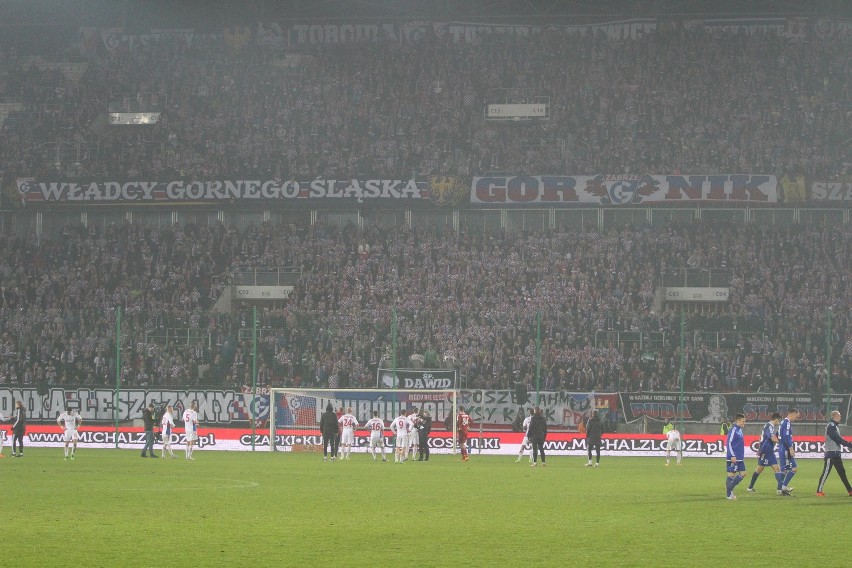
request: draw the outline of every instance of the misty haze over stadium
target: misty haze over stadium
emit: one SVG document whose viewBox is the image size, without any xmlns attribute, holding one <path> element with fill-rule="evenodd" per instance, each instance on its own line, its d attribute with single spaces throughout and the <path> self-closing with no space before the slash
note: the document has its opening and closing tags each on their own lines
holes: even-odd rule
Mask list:
<svg viewBox="0 0 852 568">
<path fill-rule="evenodd" d="M 611 393 L 607 419 L 628 429 L 684 406 L 684 391 L 701 400 L 685 420 L 699 425 L 713 395 L 728 396 L 729 406 L 811 404 L 808 422 L 822 422 L 828 405 L 849 409 L 852 365 L 849 206 L 852 202 L 850 12 L 846 2 L 507 2 L 332 2 L 43 2 L 0 1 L 0 181 L 0 394 L 12 398 L 67 397 L 106 424 L 118 411 L 87 392 L 135 391 L 140 402 L 156 393 L 221 391 L 226 403 L 203 419 L 243 426 L 253 418 L 241 398 L 268 387 L 359 389 L 394 386 L 381 372 L 410 369 L 468 392 L 507 393 L 509 404 L 480 411 L 494 429 L 507 428 L 518 407 L 557 393 Z M 570 409 L 562 396 L 556 427 L 574 431 L 590 408 Z M 650 392 L 663 402 L 636 412 Z M 130 404 L 120 419 L 137 420 L 140 408 Z"/>
</svg>

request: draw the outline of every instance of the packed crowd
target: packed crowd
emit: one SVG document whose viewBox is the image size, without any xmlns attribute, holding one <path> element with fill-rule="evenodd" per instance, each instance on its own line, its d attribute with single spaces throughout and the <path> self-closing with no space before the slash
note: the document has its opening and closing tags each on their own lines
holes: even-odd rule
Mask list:
<svg viewBox="0 0 852 568">
<path fill-rule="evenodd" d="M 728 305 L 687 310 L 686 389 L 800 392 L 824 391 L 827 379 L 826 314 L 832 308 L 832 390 L 849 392 L 852 373 L 852 343 L 849 339 L 852 298 L 852 234 L 849 229 L 695 224 L 605 232 L 485 233 L 396 229 L 393 233 L 368 230 L 264 225 L 241 232 L 221 226 L 175 226 L 164 231 L 131 224 L 109 226 L 105 231 L 68 226 L 55 240 L 0 236 L 0 385 L 114 385 L 117 306 L 121 308 L 121 382 L 126 386 L 240 386 L 251 383 L 253 306 L 239 304 L 220 314 L 211 309 L 227 285 L 220 275 L 234 269 L 290 266 L 301 275 L 288 301 L 258 305 L 258 380 L 262 386 L 375 387 L 377 367 L 392 365 L 389 356 L 395 329 L 398 366 L 454 367 L 470 388 L 535 388 L 540 313 L 541 390 L 649 391 L 678 389 L 680 315 L 677 305 L 654 303 L 661 270 L 686 266 L 728 268 L 734 275 Z M 602 340 L 599 331 L 619 331 L 626 337 L 645 334 L 646 342 Z"/>
<path fill-rule="evenodd" d="M 23 65 L 8 51 L 0 55 L 0 100 L 21 101 L 23 109 L 10 115 L 3 132 L 0 160 L 12 175 L 121 178 L 177 176 L 197 179 L 253 175 L 288 178 L 430 175 L 476 175 L 491 171 L 540 174 L 801 172 L 830 176 L 841 172 L 852 82 L 848 43 L 829 41 L 792 42 L 772 35 L 714 34 L 699 30 L 659 32 L 634 41 L 546 33 L 529 39 L 493 34 L 474 44 L 454 43 L 449 36 L 426 35 L 414 44 L 389 42 L 306 48 L 297 58 L 249 44 L 236 49 L 219 37 L 197 38 L 191 44 L 167 39 L 93 57 L 79 82 L 57 69 Z M 529 102 L 535 97 L 549 97 L 552 119 L 535 123 L 496 124 L 483 119 L 484 102 Z M 163 110 L 159 124 L 143 128 L 108 127 L 95 121 L 112 104 Z M 56 167 L 56 143 L 86 148 Z"/>
</svg>

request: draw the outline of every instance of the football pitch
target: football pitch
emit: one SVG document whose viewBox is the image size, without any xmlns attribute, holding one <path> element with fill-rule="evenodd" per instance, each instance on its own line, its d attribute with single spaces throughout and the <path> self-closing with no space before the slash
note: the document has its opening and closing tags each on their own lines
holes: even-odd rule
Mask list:
<svg viewBox="0 0 852 568">
<path fill-rule="evenodd" d="M 737 489 L 738 501 L 724 499 L 724 460 L 687 458 L 682 466 L 665 467 L 663 458 L 602 458 L 601 468 L 586 468 L 581 457 L 551 457 L 546 468 L 531 468 L 527 459 L 515 464 L 515 456 L 473 456 L 468 463 L 447 455 L 433 455 L 429 462 L 380 463 L 361 453 L 344 462 L 323 462 L 316 453 L 195 452 L 195 461 L 186 461 L 181 450 L 175 460 L 141 459 L 137 451 L 79 449 L 75 461 L 63 461 L 61 449 L 28 448 L 24 459 L 10 458 L 8 446 L 1 462 L 4 562 L 16 567 L 69 565 L 90 567 L 183 566 L 567 566 L 759 566 L 778 561 L 805 566 L 834 565 L 848 557 L 848 532 L 852 503 L 835 473 L 828 480 L 825 499 L 813 496 L 822 460 L 801 460 L 793 497 L 777 497 L 771 469 L 758 479 L 757 494 L 745 493 L 756 460 L 747 460 L 749 476 Z"/>
</svg>

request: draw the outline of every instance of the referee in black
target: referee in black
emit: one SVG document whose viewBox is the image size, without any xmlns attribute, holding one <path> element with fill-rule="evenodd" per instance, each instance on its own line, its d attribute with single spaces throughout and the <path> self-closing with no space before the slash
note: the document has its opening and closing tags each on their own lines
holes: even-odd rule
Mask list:
<svg viewBox="0 0 852 568">
<path fill-rule="evenodd" d="M 417 461 L 429 461 L 430 453 L 428 442 L 432 427 L 432 419 L 429 410 L 423 412 L 419 429 L 418 430 L 418 455 Z"/>
<path fill-rule="evenodd" d="M 154 416 L 155 407 L 153 403 L 149 403 L 148 407 L 143 409 L 142 412 L 144 427 L 144 446 L 141 455 L 141 457 L 145 458 L 147 452 L 148 457 L 155 458 L 154 449 L 154 425 L 155 421 Z"/>
<path fill-rule="evenodd" d="M 22 401 L 16 401 L 14 413 L 12 420 L 12 434 L 13 432 L 12 453 L 12 457 L 23 457 L 23 438 L 26 428 L 26 413 Z M 20 449 L 16 452 L 16 446 Z"/>
<path fill-rule="evenodd" d="M 597 410 L 594 410 L 586 426 L 586 437 L 588 457 L 588 461 L 585 467 L 599 467 L 602 441 L 601 441 L 604 428 Z M 592 457 L 592 449 L 596 450 L 596 460 L 593 464 Z"/>
<path fill-rule="evenodd" d="M 537 455 L 541 455 L 542 466 L 546 466 L 545 459 L 544 445 L 547 434 L 547 423 L 540 407 L 536 407 L 528 429 L 527 435 L 529 440 L 532 445 L 533 462 L 530 467 L 536 467 Z"/>
<path fill-rule="evenodd" d="M 841 455 L 843 446 L 852 450 L 852 443 L 845 441 L 840 434 L 839 427 L 841 416 L 839 410 L 833 410 L 830 415 L 831 419 L 826 426 L 824 446 L 825 450 L 824 457 L 824 465 L 822 473 L 820 477 L 816 495 L 823 498 L 826 495 L 823 491 L 824 485 L 831 471 L 832 467 L 836 469 L 841 480 L 844 484 L 849 496 L 852 497 L 852 488 L 847 478 Z"/>
<path fill-rule="evenodd" d="M 323 461 L 327 461 L 329 446 L 331 451 L 331 460 L 335 462 L 338 450 L 338 440 L 339 428 L 338 419 L 334 411 L 332 404 L 328 402 L 325 412 L 323 413 L 319 424 L 323 442 Z"/>
</svg>

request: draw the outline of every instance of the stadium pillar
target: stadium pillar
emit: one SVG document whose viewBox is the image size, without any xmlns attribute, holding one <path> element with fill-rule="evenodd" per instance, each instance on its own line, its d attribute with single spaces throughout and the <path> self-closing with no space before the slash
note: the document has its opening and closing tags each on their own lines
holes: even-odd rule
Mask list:
<svg viewBox="0 0 852 568">
<path fill-rule="evenodd" d="M 832 349 L 833 319 L 833 312 L 831 307 L 828 307 L 826 314 L 827 323 L 826 340 L 826 360 L 825 364 L 826 374 L 826 415 L 830 414 L 831 388 L 831 381 L 832 371 L 831 367 Z"/>
<path fill-rule="evenodd" d="M 393 413 L 396 417 L 397 407 L 397 402 L 396 389 L 398 388 L 397 369 L 397 313 L 395 305 L 392 309 L 392 320 L 391 324 L 392 346 L 392 386 L 394 394 L 393 397 Z"/>
<path fill-rule="evenodd" d="M 683 419 L 684 389 L 685 367 L 685 317 L 684 304 L 681 302 L 680 309 L 680 355 L 679 378 L 679 395 L 677 409 L 676 411 L 679 431 L 683 433 Z"/>
<path fill-rule="evenodd" d="M 537 311 L 536 356 L 536 407 L 540 404 L 541 397 L 540 396 L 540 383 L 541 361 L 541 312 Z"/>
<path fill-rule="evenodd" d="M 120 381 L 121 359 L 121 306 L 116 306 L 116 342 L 115 346 L 116 354 L 116 370 L 115 385 L 114 408 L 115 434 L 115 448 L 118 449 L 119 445 L 119 417 Z"/>
<path fill-rule="evenodd" d="M 257 308 L 255 305 L 253 309 L 252 346 L 252 402 L 251 406 L 252 424 L 252 444 L 251 442 L 252 451 L 255 451 L 255 445 L 256 425 L 257 419 L 256 415 L 257 379 Z"/>
</svg>

